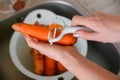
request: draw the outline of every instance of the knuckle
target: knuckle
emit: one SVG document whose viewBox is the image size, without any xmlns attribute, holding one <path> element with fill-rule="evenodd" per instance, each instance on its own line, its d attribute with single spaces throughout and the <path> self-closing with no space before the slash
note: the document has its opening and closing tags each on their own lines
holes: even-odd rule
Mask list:
<svg viewBox="0 0 120 80">
<path fill-rule="evenodd" d="M 101 12 L 95 12 L 92 14 L 97 16 L 101 14 Z"/>
<path fill-rule="evenodd" d="M 31 47 L 32 46 L 31 43 L 29 43 L 27 44 Z"/>
<path fill-rule="evenodd" d="M 89 17 L 90 22 L 94 24 L 101 23 L 101 21 L 99 17 L 97 16 L 93 17 Z"/>
<path fill-rule="evenodd" d="M 87 39 L 89 38 L 88 34 L 84 32 L 81 32 L 80 34 L 80 38 Z"/>
<path fill-rule="evenodd" d="M 80 17 L 77 15 L 76 15 L 72 17 L 72 21 L 76 20 L 76 18 Z"/>
</svg>

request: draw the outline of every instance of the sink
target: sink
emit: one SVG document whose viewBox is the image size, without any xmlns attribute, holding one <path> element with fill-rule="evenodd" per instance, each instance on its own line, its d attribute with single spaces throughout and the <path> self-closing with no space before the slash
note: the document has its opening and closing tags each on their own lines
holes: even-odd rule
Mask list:
<svg viewBox="0 0 120 80">
<path fill-rule="evenodd" d="M 32 80 L 32 79 L 26 76 L 19 71 L 14 65 L 10 57 L 9 52 L 9 43 L 12 35 L 14 31 L 11 29 L 11 25 L 14 23 L 18 22 L 22 22 L 27 14 L 34 10 L 39 9 L 46 9 L 50 10 L 59 15 L 65 16 L 66 17 L 70 19 L 75 15 L 85 15 L 80 13 L 82 13 L 81 10 L 77 10 L 76 7 L 76 5 L 72 5 L 72 0 L 69 3 L 64 1 L 47 1 L 42 0 L 40 4 L 36 6 L 21 12 L 16 14 L 5 20 L 0 22 L 0 38 L 1 36 L 0 43 L 0 80 Z M 116 74 L 120 73 L 119 72 L 120 66 L 120 59 L 119 52 L 118 48 L 116 48 L 115 44 L 106 44 L 98 42 L 92 41 L 88 41 L 88 49 L 87 58 L 92 61 L 104 68 Z M 73 80 L 76 80 L 74 77 Z"/>
</svg>

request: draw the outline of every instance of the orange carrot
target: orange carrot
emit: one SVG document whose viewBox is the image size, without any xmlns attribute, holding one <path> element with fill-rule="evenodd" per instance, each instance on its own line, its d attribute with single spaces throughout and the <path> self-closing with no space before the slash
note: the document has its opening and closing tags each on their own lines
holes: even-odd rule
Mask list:
<svg viewBox="0 0 120 80">
<path fill-rule="evenodd" d="M 57 62 L 57 72 L 60 73 L 66 72 L 68 70 L 59 62 Z"/>
<path fill-rule="evenodd" d="M 44 25 L 32 25 L 24 23 L 16 23 L 12 25 L 12 28 L 15 30 L 24 34 L 27 34 L 38 39 L 39 40 L 44 42 L 48 42 L 48 37 L 49 27 Z M 75 37 L 74 38 L 72 34 L 66 34 L 60 41 L 56 42 L 56 44 L 65 45 L 74 45 L 72 44 L 76 43 L 77 39 Z"/>
<path fill-rule="evenodd" d="M 57 71 L 56 73 L 56 61 L 46 56 L 45 57 L 45 65 L 44 69 L 45 67 L 44 71 L 44 75 L 47 76 L 51 76 L 56 75 Z"/>
<path fill-rule="evenodd" d="M 40 25 L 38 21 L 37 20 L 34 24 L 34 25 L 39 26 Z"/>
<path fill-rule="evenodd" d="M 49 30 L 52 35 L 54 34 L 54 29 L 56 28 L 57 29 L 55 37 L 56 37 L 60 34 L 63 29 L 63 26 L 59 24 L 54 23 L 49 26 Z"/>
<path fill-rule="evenodd" d="M 42 75 L 44 71 L 44 59 L 42 54 L 40 54 L 40 52 L 34 49 L 33 50 L 33 58 L 34 66 L 34 70 L 35 74 Z"/>
</svg>

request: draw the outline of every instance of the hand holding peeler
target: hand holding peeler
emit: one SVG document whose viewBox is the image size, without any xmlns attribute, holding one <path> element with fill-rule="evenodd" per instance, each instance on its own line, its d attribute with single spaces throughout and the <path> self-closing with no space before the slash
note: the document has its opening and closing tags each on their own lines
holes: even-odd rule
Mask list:
<svg viewBox="0 0 120 80">
<path fill-rule="evenodd" d="M 73 33 L 78 30 L 80 30 L 93 31 L 91 29 L 81 26 L 74 27 L 66 25 L 62 19 L 56 18 L 54 19 L 53 19 L 52 23 L 59 24 L 63 26 L 63 27 L 62 31 L 58 37 L 55 37 L 56 33 L 56 30 L 59 28 L 55 28 L 53 34 L 55 36 L 52 36 L 52 35 L 49 30 L 48 34 L 48 39 L 50 44 L 52 45 L 53 43 L 58 41 L 61 40 L 64 35 L 69 33 Z"/>
</svg>

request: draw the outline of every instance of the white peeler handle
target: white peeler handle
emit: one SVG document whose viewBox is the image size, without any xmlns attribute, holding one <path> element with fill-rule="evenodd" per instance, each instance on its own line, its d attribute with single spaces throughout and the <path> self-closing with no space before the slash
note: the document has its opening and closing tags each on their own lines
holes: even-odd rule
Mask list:
<svg viewBox="0 0 120 80">
<path fill-rule="evenodd" d="M 69 33 L 73 33 L 78 30 L 85 30 L 91 32 L 89 31 L 93 31 L 91 29 L 84 27 L 79 27 L 81 26 L 77 27 L 65 27 L 61 33 L 57 38 L 54 38 L 50 39 L 50 42 L 56 42 L 60 40 L 61 40 L 64 35 Z"/>
</svg>

